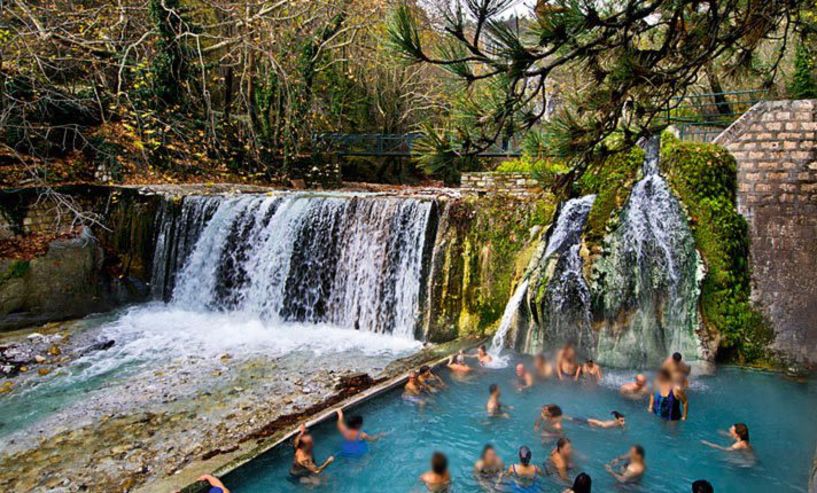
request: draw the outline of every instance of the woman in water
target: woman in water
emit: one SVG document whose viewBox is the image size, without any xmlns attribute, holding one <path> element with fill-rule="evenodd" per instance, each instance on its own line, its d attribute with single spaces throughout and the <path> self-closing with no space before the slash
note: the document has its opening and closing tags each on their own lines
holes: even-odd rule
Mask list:
<svg viewBox="0 0 817 493">
<path fill-rule="evenodd" d="M 549 456 L 549 473 L 551 469 L 556 472 L 559 477 L 562 481 L 569 481 L 568 471 L 572 466 L 572 456 L 573 452 L 572 443 L 568 438 L 564 437 L 559 439 L 556 446 Z"/>
<path fill-rule="evenodd" d="M 365 454 L 368 450 L 368 446 L 367 441 L 376 441 L 379 437 L 369 435 L 362 431 L 363 419 L 360 415 L 353 416 L 347 420 L 344 419 L 344 414 L 342 409 L 337 409 L 337 427 L 344 440 L 341 449 L 341 455 L 348 457 L 359 457 Z"/>
<path fill-rule="evenodd" d="M 293 443 L 295 450 L 293 461 L 290 471 L 291 477 L 302 483 L 309 484 L 319 484 L 319 476 L 326 467 L 334 461 L 334 457 L 330 456 L 320 467 L 316 465 L 313 454 L 314 444 L 313 438 L 307 432 L 305 425 L 302 424 L 298 434 L 295 438 Z"/>
<path fill-rule="evenodd" d="M 668 421 L 686 420 L 688 413 L 688 401 L 685 392 L 681 387 L 674 384 L 670 372 L 665 368 L 659 369 L 654 387 L 654 391 L 650 396 L 648 411 Z"/>
<path fill-rule="evenodd" d="M 727 447 L 721 446 L 705 440 L 700 440 L 703 444 L 716 449 L 724 451 L 751 451 L 752 448 L 749 439 L 749 433 L 748 426 L 743 423 L 735 423 L 728 431 L 728 435 L 735 441 L 732 445 Z"/>
<path fill-rule="evenodd" d="M 574 480 L 572 487 L 564 491 L 564 493 L 591 493 L 592 483 L 591 477 L 585 473 L 579 473 Z"/>
<path fill-rule="evenodd" d="M 478 348 L 476 354 L 472 357 L 475 357 L 480 365 L 484 366 L 491 363 L 493 361 L 493 357 L 488 353 L 485 345 L 481 344 Z"/>
<path fill-rule="evenodd" d="M 601 382 L 602 376 L 601 367 L 595 363 L 592 359 L 588 359 L 584 364 L 579 366 L 575 374 L 574 380 L 578 381 L 580 377 L 584 377 L 595 383 Z"/>
<path fill-rule="evenodd" d="M 576 359 L 576 352 L 573 343 L 569 342 L 557 353 L 556 369 L 557 377 L 561 380 L 566 376 L 568 377 L 575 376 L 578 369 L 578 365 Z"/>
<path fill-rule="evenodd" d="M 486 444 L 483 449 L 482 453 L 479 460 L 477 460 L 474 466 L 474 473 L 481 478 L 492 477 L 502 473 L 504 468 L 504 464 L 497 454 L 494 448 L 491 444 Z"/>
<path fill-rule="evenodd" d="M 419 477 L 431 492 L 440 493 L 447 491 L 452 479 L 448 470 L 448 464 L 447 457 L 440 452 L 434 452 L 431 459 L 431 469 Z"/>
<path fill-rule="evenodd" d="M 513 480 L 512 489 L 515 492 L 523 492 L 532 491 L 535 486 L 536 477 L 543 474 L 542 470 L 537 466 L 531 464 L 532 454 L 531 450 L 526 446 L 521 446 L 518 451 L 519 463 L 511 465 L 504 474 L 499 477 L 497 485 L 501 481 L 504 476 L 508 476 Z"/>
<path fill-rule="evenodd" d="M 548 379 L 552 377 L 553 373 L 553 368 L 549 361 L 546 358 L 543 353 L 540 353 L 535 356 L 534 361 L 534 365 L 536 374 L 538 378 L 544 379 Z"/>
</svg>

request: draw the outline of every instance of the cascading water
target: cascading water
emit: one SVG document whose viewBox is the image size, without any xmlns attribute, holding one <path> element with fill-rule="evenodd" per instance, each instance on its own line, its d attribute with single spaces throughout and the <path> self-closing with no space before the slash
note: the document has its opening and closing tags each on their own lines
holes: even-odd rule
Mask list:
<svg viewBox="0 0 817 493">
<path fill-rule="evenodd" d="M 244 196 L 225 198 L 185 197 L 181 209 L 182 213 L 170 223 L 161 225 L 155 264 L 160 271 L 155 278 L 165 284 L 186 254 L 186 259 L 175 277 L 171 305 L 191 311 L 234 311 L 274 322 L 325 323 L 341 327 L 413 338 L 418 321 L 420 292 L 423 282 L 423 255 L 432 203 L 426 200 L 375 196 L 285 194 L 280 196 Z M 204 227 L 191 218 L 208 218 Z M 188 241 L 195 236 L 197 240 L 191 248 Z"/>
<path fill-rule="evenodd" d="M 501 357 L 500 353 L 506 346 L 506 338 L 512 326 L 522 307 L 522 304 L 528 292 L 529 281 L 526 279 L 519 284 L 505 307 L 498 329 L 494 336 L 489 352 L 494 359 L 495 367 L 504 367 L 506 363 L 505 359 Z"/>
<path fill-rule="evenodd" d="M 680 203 L 658 171 L 660 140 L 655 136 L 645 144 L 646 157 L 643 169 L 644 178 L 635 184 L 627 204 L 621 214 L 619 227 L 605 240 L 605 255 L 594 264 L 593 309 L 598 328 L 597 359 L 613 366 L 656 365 L 670 352 L 679 351 L 692 360 L 701 352 L 694 330 L 698 327 L 697 305 L 699 293 L 699 269 L 701 264 L 685 214 Z"/>
<path fill-rule="evenodd" d="M 594 194 L 567 201 L 562 208 L 545 248 L 532 262 L 532 268 L 527 280 L 520 284 L 507 306 L 492 345 L 495 352 L 504 347 L 509 347 L 530 353 L 538 351 L 546 345 L 578 338 L 581 342 L 591 339 L 589 323 L 589 291 L 582 275 L 582 262 L 579 252 L 581 233 L 594 200 Z M 526 297 L 535 296 L 542 292 L 542 308 L 538 309 L 529 324 L 521 315 Z"/>
</svg>

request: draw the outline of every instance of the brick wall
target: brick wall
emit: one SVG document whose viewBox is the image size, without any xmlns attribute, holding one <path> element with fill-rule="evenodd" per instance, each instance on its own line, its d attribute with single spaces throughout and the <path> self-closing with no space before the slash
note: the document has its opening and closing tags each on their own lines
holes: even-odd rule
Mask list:
<svg viewBox="0 0 817 493">
<path fill-rule="evenodd" d="M 724 146 L 734 155 L 738 164 L 738 207 L 749 223 L 751 241 L 751 262 L 754 300 L 763 308 L 775 327 L 777 334 L 775 345 L 784 355 L 801 362 L 817 366 L 817 100 L 763 102 L 757 104 L 714 141 Z"/>
<path fill-rule="evenodd" d="M 460 189 L 467 193 L 474 193 L 478 194 L 491 193 L 501 193 L 514 196 L 525 197 L 536 193 L 542 189 L 536 180 L 532 178 L 530 174 L 517 172 L 506 173 L 500 172 L 471 172 L 462 174 Z"/>
</svg>

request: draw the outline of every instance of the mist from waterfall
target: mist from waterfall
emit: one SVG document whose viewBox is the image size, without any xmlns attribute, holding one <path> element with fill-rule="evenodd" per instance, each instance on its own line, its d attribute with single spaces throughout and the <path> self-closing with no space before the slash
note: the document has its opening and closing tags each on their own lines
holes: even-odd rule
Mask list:
<svg viewBox="0 0 817 493">
<path fill-rule="evenodd" d="M 168 296 L 173 307 L 198 312 L 230 311 L 258 317 L 271 323 L 291 322 L 321 324 L 413 338 L 419 317 L 420 294 L 423 283 L 423 256 L 432 204 L 429 200 L 376 196 L 283 194 L 278 196 L 184 197 L 179 214 L 167 214 L 160 227 L 155 260 L 154 289 Z"/>
</svg>

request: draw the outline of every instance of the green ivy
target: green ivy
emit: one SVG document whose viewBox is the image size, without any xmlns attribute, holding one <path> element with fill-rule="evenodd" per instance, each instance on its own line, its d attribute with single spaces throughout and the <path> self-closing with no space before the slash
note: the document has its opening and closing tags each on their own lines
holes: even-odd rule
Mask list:
<svg viewBox="0 0 817 493">
<path fill-rule="evenodd" d="M 769 361 L 768 345 L 773 341 L 773 332 L 763 317 L 750 303 L 750 271 L 747 261 L 749 254 L 748 224 L 736 210 L 736 161 L 724 148 L 710 144 L 681 142 L 676 139 L 666 139 L 662 148 L 661 167 L 671 186 L 687 209 L 697 247 L 703 256 L 707 271 L 701 287 L 701 309 L 704 323 L 708 330 L 721 335 L 719 358 L 744 364 L 763 364 Z"/>
</svg>

